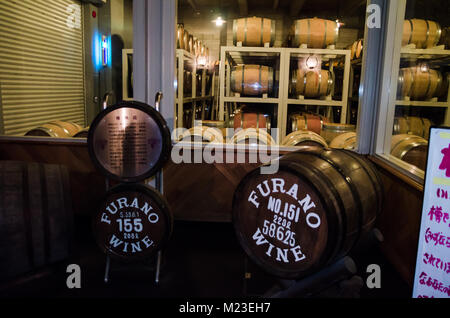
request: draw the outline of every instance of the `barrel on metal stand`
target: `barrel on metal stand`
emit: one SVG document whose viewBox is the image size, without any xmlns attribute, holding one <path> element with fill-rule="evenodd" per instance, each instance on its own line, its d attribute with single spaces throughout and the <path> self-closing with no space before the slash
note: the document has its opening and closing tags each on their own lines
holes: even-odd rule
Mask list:
<svg viewBox="0 0 450 318">
<path fill-rule="evenodd" d="M 328 147 L 327 143 L 326 142 L 320 135 L 315 133 L 311 131 L 307 131 L 301 130 L 299 131 L 295 131 L 291 133 L 285 137 L 282 143 L 283 146 L 303 146 L 310 145 Z"/>
<path fill-rule="evenodd" d="M 186 49 L 184 38 L 185 36 L 185 32 L 184 27 L 182 24 L 178 24 L 177 29 L 177 49 Z"/>
<path fill-rule="evenodd" d="M 273 46 L 275 39 L 275 20 L 270 19 L 266 18 L 256 17 L 250 17 L 248 18 L 242 18 L 233 20 L 233 43 L 235 46 L 239 42 L 241 42 L 243 46 L 257 46 L 255 47 L 264 46 L 266 42 L 271 46 Z"/>
<path fill-rule="evenodd" d="M 239 65 L 234 67 L 231 73 L 231 91 L 239 93 L 245 95 L 256 96 L 254 95 L 271 94 L 273 87 L 273 70 L 271 67 L 260 65 Z"/>
<path fill-rule="evenodd" d="M 302 69 L 298 69 L 293 71 L 291 78 L 290 87 L 290 91 L 292 95 L 297 96 L 302 95 L 308 98 L 315 98 L 323 96 L 328 96 L 331 92 L 334 83 L 333 76 L 331 72 L 327 70 L 311 71 L 306 71 Z"/>
<path fill-rule="evenodd" d="M 392 136 L 391 143 L 391 154 L 396 157 L 417 167 L 425 171 L 426 165 L 427 154 L 428 146 L 428 141 L 418 136 L 412 135 L 401 134 Z"/>
<path fill-rule="evenodd" d="M 152 188 L 142 184 L 122 184 L 109 190 L 93 219 L 93 232 L 97 243 L 101 250 L 113 258 L 128 262 L 143 260 L 153 256 L 163 248 L 171 236 L 173 227 L 173 217 L 166 200 L 161 194 Z"/>
<path fill-rule="evenodd" d="M 10 279 L 42 267 L 49 264 L 64 260 L 69 256 L 72 238 L 73 221 L 68 172 L 66 168 L 60 165 L 52 165 L 20 162 L 0 161 L 0 281 Z"/>
<path fill-rule="evenodd" d="M 233 202 L 233 221 L 239 242 L 249 257 L 269 273 L 284 278 L 300 278 L 315 272 L 348 254 L 356 244 L 372 230 L 375 223 L 377 214 L 381 212 L 383 197 L 382 184 L 375 169 L 369 161 L 351 151 L 326 149 L 322 147 L 301 146 L 299 151 L 286 154 L 277 161 L 278 172 L 270 175 L 262 174 L 259 168 L 246 175 L 235 191 Z"/>
<path fill-rule="evenodd" d="M 328 143 L 331 143 L 333 139 L 342 134 L 355 131 L 356 127 L 355 125 L 346 124 L 334 123 L 324 123 L 321 135 Z"/>
<path fill-rule="evenodd" d="M 263 113 L 249 112 L 237 112 L 234 117 L 234 129 L 236 130 L 240 128 L 246 129 L 249 128 L 261 128 L 266 129 L 270 131 L 271 125 L 271 120 L 269 115 Z"/>
<path fill-rule="evenodd" d="M 291 31 L 292 43 L 294 47 L 298 47 L 303 44 L 306 44 L 310 48 L 326 48 L 327 46 L 335 44 L 337 42 L 339 31 L 338 25 L 336 21 L 327 20 L 316 18 L 309 19 L 301 19 L 294 22 L 293 30 Z"/>
<path fill-rule="evenodd" d="M 69 138 L 73 136 L 83 128 L 77 124 L 72 122 L 56 121 L 51 121 L 53 122 L 46 123 L 29 131 L 24 135 L 29 136 L 42 136 L 58 138 Z"/>
<path fill-rule="evenodd" d="M 437 22 L 428 20 L 418 19 L 410 19 L 404 21 L 403 27 L 402 46 L 410 44 L 415 44 L 417 49 L 430 48 L 436 46 L 439 42 L 441 35 L 441 27 Z"/>
</svg>

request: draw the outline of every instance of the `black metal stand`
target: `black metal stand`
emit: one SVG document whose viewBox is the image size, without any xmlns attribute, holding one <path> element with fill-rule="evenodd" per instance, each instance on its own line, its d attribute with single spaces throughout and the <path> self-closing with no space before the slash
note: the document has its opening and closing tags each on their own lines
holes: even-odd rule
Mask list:
<svg viewBox="0 0 450 318">
<path fill-rule="evenodd" d="M 162 250 L 159 250 L 157 254 L 156 263 L 154 268 L 148 267 L 143 268 L 147 270 L 155 271 L 155 283 L 159 285 L 160 279 L 161 268 L 162 254 Z M 109 255 L 106 255 L 104 282 L 108 283 L 110 279 L 111 267 L 111 259 Z M 162 193 L 162 172 L 159 170 L 155 176 L 155 187 L 158 192 Z M 158 112 L 160 107 L 160 102 L 163 96 L 161 92 L 157 92 L 155 99 L 155 107 Z M 109 178 L 106 178 L 106 191 L 108 191 L 110 187 L 110 182 Z M 106 105 L 103 106 L 106 107 Z"/>
</svg>

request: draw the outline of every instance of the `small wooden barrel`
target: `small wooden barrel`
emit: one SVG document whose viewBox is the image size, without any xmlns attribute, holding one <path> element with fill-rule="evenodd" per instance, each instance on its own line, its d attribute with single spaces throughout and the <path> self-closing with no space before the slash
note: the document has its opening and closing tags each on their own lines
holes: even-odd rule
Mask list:
<svg viewBox="0 0 450 318">
<path fill-rule="evenodd" d="M 442 32 L 440 40 L 438 44 L 439 45 L 444 45 L 445 49 L 450 49 L 450 27 L 446 27 L 442 29 Z"/>
<path fill-rule="evenodd" d="M 291 129 L 294 133 L 294 131 L 303 131 L 308 130 L 320 135 L 323 127 L 324 123 L 328 122 L 328 119 L 322 116 L 314 114 L 304 113 L 299 114 L 293 114 L 289 116 Z"/>
<path fill-rule="evenodd" d="M 252 46 L 257 47 L 264 46 L 265 43 L 269 43 L 273 47 L 275 40 L 275 20 L 265 18 L 257 17 L 251 17 L 247 18 L 242 18 L 233 20 L 233 43 L 235 46 L 239 42 L 241 42 L 243 46 Z"/>
<path fill-rule="evenodd" d="M 355 125 L 346 124 L 334 123 L 324 123 L 321 135 L 327 142 L 327 143 L 331 143 L 336 137 L 342 134 L 355 131 L 356 127 Z"/>
<path fill-rule="evenodd" d="M 186 50 L 192 54 L 194 53 L 194 39 L 193 35 L 189 34 L 188 41 L 188 45 L 186 49 Z"/>
<path fill-rule="evenodd" d="M 271 119 L 269 115 L 262 113 L 239 112 L 237 112 L 234 117 L 234 129 L 236 130 L 239 128 L 247 129 L 248 128 L 261 128 L 266 129 L 270 132 L 271 124 Z"/>
<path fill-rule="evenodd" d="M 231 91 L 239 93 L 244 95 L 255 96 L 265 94 L 271 94 L 273 87 L 273 70 L 271 67 L 259 65 L 239 65 L 234 68 L 231 73 Z"/>
<path fill-rule="evenodd" d="M 62 261 L 70 256 L 73 230 L 73 220 L 68 171 L 64 166 L 22 162 L 0 161 L 0 281 L 8 280 L 50 264 Z"/>
<path fill-rule="evenodd" d="M 339 28 L 336 22 L 334 21 L 316 18 L 310 19 L 302 19 L 294 21 L 293 32 L 293 45 L 298 48 L 300 45 L 305 44 L 310 48 L 326 48 L 327 46 L 335 44 L 337 41 L 339 32 Z"/>
<path fill-rule="evenodd" d="M 407 134 L 419 136 L 428 139 L 429 135 L 429 130 L 433 123 L 429 119 L 420 117 L 410 116 L 403 117 L 395 117 L 394 120 L 393 135 L 403 134 Z"/>
<path fill-rule="evenodd" d="M 223 143 L 223 136 L 222 131 L 218 129 L 213 127 L 201 126 L 197 126 L 191 128 L 183 133 L 178 140 L 183 141 L 197 142 L 208 143 L 212 142 L 217 143 Z"/>
<path fill-rule="evenodd" d="M 357 136 L 355 132 L 350 132 L 339 135 L 332 140 L 330 144 L 330 148 L 351 150 L 355 149 L 357 140 Z"/>
<path fill-rule="evenodd" d="M 186 49 L 185 38 L 185 32 L 184 27 L 182 24 L 178 24 L 177 31 L 177 49 Z"/>
<path fill-rule="evenodd" d="M 245 144 L 256 145 L 254 144 L 263 145 L 272 145 L 276 144 L 276 143 L 269 133 L 264 129 L 247 128 L 249 129 L 239 129 L 233 136 L 230 143 L 239 144 Z"/>
<path fill-rule="evenodd" d="M 190 35 L 188 31 L 186 30 L 184 30 L 183 43 L 183 47 L 184 45 L 183 49 L 187 51 L 189 50 L 189 41 Z"/>
<path fill-rule="evenodd" d="M 283 142 L 282 143 L 283 146 L 305 146 L 312 145 L 317 146 L 328 147 L 328 146 L 325 140 L 319 135 L 311 131 L 294 131 L 284 138 Z"/>
<path fill-rule="evenodd" d="M 416 48 L 420 49 L 425 48 L 430 48 L 436 46 L 439 42 L 441 35 L 441 27 L 437 22 L 428 20 L 416 19 L 404 20 L 403 28 L 402 45 L 403 46 L 410 44 L 415 44 Z"/>
<path fill-rule="evenodd" d="M 80 131 L 73 136 L 73 138 L 86 138 L 88 137 L 89 129 L 91 127 L 87 127 L 80 130 Z"/>
<path fill-rule="evenodd" d="M 109 190 L 93 219 L 93 230 L 96 241 L 101 250 L 112 257 L 128 262 L 146 260 L 155 255 L 157 251 L 161 250 L 167 242 L 171 235 L 173 226 L 173 217 L 165 198 L 158 192 L 152 188 L 142 184 L 122 184 Z"/>
<path fill-rule="evenodd" d="M 356 42 L 355 55 L 355 59 L 358 59 L 362 57 L 363 49 L 363 39 L 361 39 L 357 41 Z"/>
<path fill-rule="evenodd" d="M 308 98 L 317 98 L 323 96 L 328 96 L 331 92 L 334 83 L 333 76 L 331 72 L 327 70 L 314 71 L 294 70 L 291 77 L 290 90 L 292 95 L 297 96 L 302 95 Z"/>
<path fill-rule="evenodd" d="M 426 164 L 428 144 L 427 140 L 415 135 L 400 134 L 392 136 L 391 143 L 391 154 L 396 157 L 421 169 L 425 171 Z"/>
<path fill-rule="evenodd" d="M 41 136 L 59 138 L 68 138 L 72 137 L 82 129 L 82 127 L 75 123 L 71 122 L 58 121 L 54 121 L 42 125 L 29 131 L 24 135 L 29 136 Z"/>
<path fill-rule="evenodd" d="M 400 69 L 397 90 L 399 97 L 403 98 L 407 96 L 414 100 L 418 100 L 429 99 L 435 97 L 439 94 L 443 80 L 442 75 L 439 71 L 427 68 L 423 70 L 419 67 L 412 67 L 408 68 L 404 68 Z"/>
<path fill-rule="evenodd" d="M 318 271 L 349 253 L 373 229 L 376 219 L 383 206 L 383 198 L 382 183 L 375 169 L 369 161 L 351 151 L 308 146 L 301 146 L 300 150 L 285 155 L 278 160 L 279 170 L 273 174 L 262 174 L 259 168 L 246 175 L 235 190 L 233 201 L 233 222 L 238 239 L 246 254 L 257 264 L 269 273 L 283 278 L 294 279 L 304 277 Z"/>
</svg>

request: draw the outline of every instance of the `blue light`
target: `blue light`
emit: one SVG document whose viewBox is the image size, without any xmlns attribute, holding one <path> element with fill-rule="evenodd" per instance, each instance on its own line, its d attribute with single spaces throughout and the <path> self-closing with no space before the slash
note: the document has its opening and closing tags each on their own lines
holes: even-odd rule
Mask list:
<svg viewBox="0 0 450 318">
<path fill-rule="evenodd" d="M 101 35 L 96 32 L 93 37 L 93 62 L 95 71 L 99 71 L 105 67 L 111 67 L 111 37 L 109 36 Z"/>
</svg>

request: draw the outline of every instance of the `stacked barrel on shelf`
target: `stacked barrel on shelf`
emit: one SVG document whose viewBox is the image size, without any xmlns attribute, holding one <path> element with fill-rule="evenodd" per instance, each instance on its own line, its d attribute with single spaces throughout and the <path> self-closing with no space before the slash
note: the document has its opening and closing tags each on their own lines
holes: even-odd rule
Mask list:
<svg viewBox="0 0 450 318">
<path fill-rule="evenodd" d="M 336 43 L 339 35 L 339 24 L 335 21 L 316 18 L 311 18 L 309 19 L 300 19 L 295 21 L 291 29 L 288 40 L 293 47 L 307 46 L 309 48 L 318 48 L 320 49 L 325 48 Z"/>
<path fill-rule="evenodd" d="M 210 63 L 209 49 L 198 39 L 191 34 L 185 29 L 183 24 L 178 24 L 177 31 L 177 49 L 182 49 L 194 55 L 200 63 L 206 65 Z"/>
<path fill-rule="evenodd" d="M 78 132 L 82 130 L 81 126 L 73 122 L 70 122 L 57 120 L 51 122 L 45 123 L 37 127 L 32 129 L 25 133 L 25 136 L 39 136 L 43 137 L 64 138 L 70 138 L 75 136 Z"/>
<path fill-rule="evenodd" d="M 440 71 L 432 69 L 431 70 L 427 64 L 423 64 L 417 66 L 404 68 L 400 69 L 399 74 L 397 90 L 399 99 L 404 99 L 408 97 L 412 100 L 428 100 L 436 97 L 440 97 L 447 90 L 442 86 L 445 86 L 443 77 Z"/>
<path fill-rule="evenodd" d="M 437 22 L 429 20 L 417 19 L 404 20 L 403 29 L 402 42 L 402 46 L 413 44 L 417 49 L 422 49 L 431 48 L 435 46 L 439 43 L 441 36 L 442 31 L 440 26 Z"/>
</svg>

